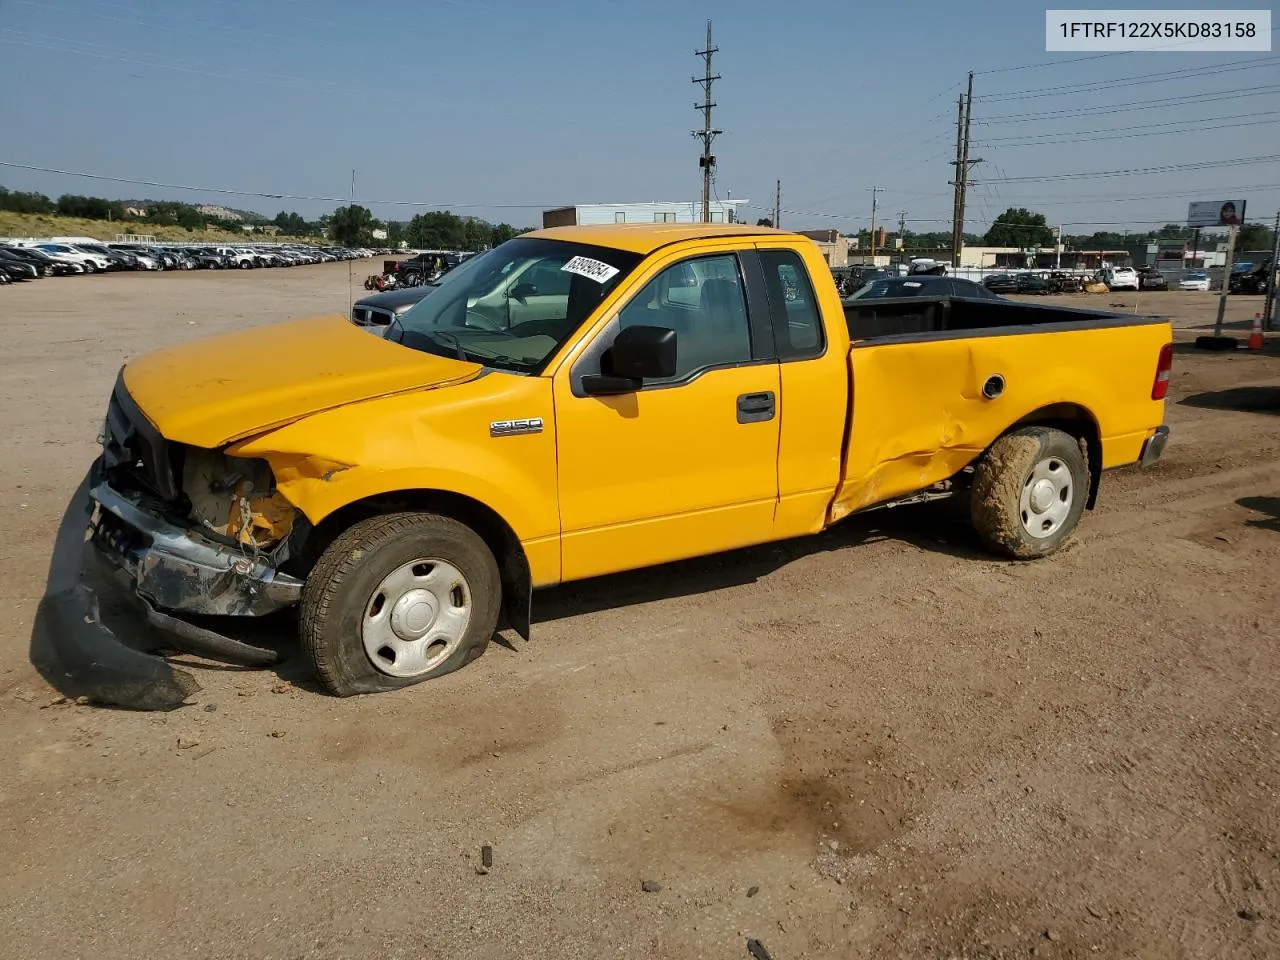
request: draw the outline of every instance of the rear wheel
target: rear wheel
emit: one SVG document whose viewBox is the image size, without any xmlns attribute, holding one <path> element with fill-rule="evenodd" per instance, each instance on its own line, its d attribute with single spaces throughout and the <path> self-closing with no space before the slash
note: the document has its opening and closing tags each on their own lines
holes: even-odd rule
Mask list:
<svg viewBox="0 0 1280 960">
<path fill-rule="evenodd" d="M 1047 427 L 1026 427 L 1003 436 L 989 448 L 975 469 L 971 499 L 971 518 L 980 537 L 991 550 L 1015 559 L 1034 559 L 1052 554 L 1062 546 L 1077 526 L 1088 499 L 1090 478 L 1086 457 L 1080 442 L 1065 432 Z"/>
<path fill-rule="evenodd" d="M 254 265 L 252 261 L 246 259 L 239 261 L 239 267 L 242 269 L 251 269 Z"/>
<path fill-rule="evenodd" d="M 449 517 L 422 513 L 399 513 L 362 520 L 343 533 L 327 548 L 306 580 L 300 607 L 300 641 L 322 683 L 333 695 L 346 696 L 397 689 L 450 673 L 480 656 L 497 628 L 502 588 L 496 561 L 484 541 L 469 527 Z"/>
<path fill-rule="evenodd" d="M 94 274 L 97 270 L 97 266 L 91 261 L 86 261 L 83 265 L 86 274 Z"/>
</svg>

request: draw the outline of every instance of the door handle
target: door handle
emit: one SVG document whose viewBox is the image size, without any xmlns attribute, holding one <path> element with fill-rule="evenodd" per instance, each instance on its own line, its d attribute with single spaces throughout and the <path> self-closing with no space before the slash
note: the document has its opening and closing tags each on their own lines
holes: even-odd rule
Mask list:
<svg viewBox="0 0 1280 960">
<path fill-rule="evenodd" d="M 776 405 L 774 392 L 768 392 L 748 393 L 737 396 L 737 421 L 742 424 L 767 421 L 772 420 L 775 414 Z"/>
</svg>

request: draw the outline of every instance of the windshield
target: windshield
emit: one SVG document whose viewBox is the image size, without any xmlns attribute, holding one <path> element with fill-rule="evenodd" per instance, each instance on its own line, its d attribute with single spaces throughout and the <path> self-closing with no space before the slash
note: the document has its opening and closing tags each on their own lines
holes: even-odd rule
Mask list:
<svg viewBox="0 0 1280 960">
<path fill-rule="evenodd" d="M 635 268 L 642 258 L 639 254 L 608 248 L 536 238 L 518 238 L 468 260 L 440 276 L 435 291 L 399 317 L 385 338 L 423 352 L 475 361 L 491 367 L 525 373 L 537 373 L 602 300 Z"/>
</svg>

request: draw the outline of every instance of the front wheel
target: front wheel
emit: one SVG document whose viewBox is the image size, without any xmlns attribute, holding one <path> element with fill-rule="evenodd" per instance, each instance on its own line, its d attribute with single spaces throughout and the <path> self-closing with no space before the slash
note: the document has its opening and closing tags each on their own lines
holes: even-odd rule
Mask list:
<svg viewBox="0 0 1280 960">
<path fill-rule="evenodd" d="M 96 264 L 90 261 L 86 261 L 83 265 L 84 271 L 87 274 L 91 274 L 95 273 L 97 269 Z"/>
<path fill-rule="evenodd" d="M 1027 427 L 1002 436 L 987 450 L 975 469 L 971 499 L 971 518 L 981 539 L 992 551 L 1016 559 L 1033 559 L 1050 555 L 1059 549 L 1077 527 L 1089 496 L 1090 477 L 1086 456 L 1079 440 L 1062 431 L 1046 427 Z"/>
<path fill-rule="evenodd" d="M 496 630 L 501 600 L 501 583 L 496 560 L 484 541 L 467 526 L 451 518 L 427 513 L 398 513 L 363 520 L 345 531 L 327 548 L 306 580 L 300 604 L 300 641 L 320 681 L 332 694 L 343 696 L 392 690 L 448 674 L 480 656 Z"/>
</svg>

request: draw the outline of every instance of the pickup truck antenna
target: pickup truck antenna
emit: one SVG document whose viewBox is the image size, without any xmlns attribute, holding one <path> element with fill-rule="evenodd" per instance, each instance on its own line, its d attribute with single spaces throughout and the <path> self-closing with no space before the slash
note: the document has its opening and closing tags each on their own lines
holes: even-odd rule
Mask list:
<svg viewBox="0 0 1280 960">
<path fill-rule="evenodd" d="M 692 135 L 702 140 L 703 150 L 699 162 L 702 171 L 701 222 L 711 222 L 710 207 L 711 186 L 716 158 L 711 152 L 712 141 L 723 131 L 712 128 L 712 111 L 716 104 L 710 99 L 713 82 L 722 78 L 718 75 L 712 75 L 712 56 L 719 50 L 712 44 L 712 21 L 708 19 L 706 26 L 706 49 L 694 53 L 705 60 L 705 74 L 702 78 L 694 77 L 691 82 L 703 85 L 704 97 L 702 104 L 695 103 L 693 107 L 703 113 L 704 125 L 702 130 L 695 130 Z"/>
</svg>

